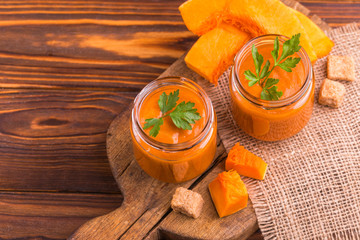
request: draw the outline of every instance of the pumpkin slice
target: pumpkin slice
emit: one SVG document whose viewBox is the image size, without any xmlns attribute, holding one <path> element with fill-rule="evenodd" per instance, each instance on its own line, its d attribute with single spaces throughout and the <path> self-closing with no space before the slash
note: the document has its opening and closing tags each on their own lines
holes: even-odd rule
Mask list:
<svg viewBox="0 0 360 240">
<path fill-rule="evenodd" d="M 334 44 L 317 25 L 305 15 L 291 8 L 288 8 L 292 11 L 293 11 L 298 18 L 302 24 L 307 34 L 308 35 L 312 45 L 317 56 L 317 58 L 321 58 L 329 54 Z"/>
<path fill-rule="evenodd" d="M 246 25 L 249 21 L 253 25 L 255 25 L 263 29 L 263 31 L 269 34 L 280 34 L 289 37 L 289 38 L 298 33 L 301 33 L 300 43 L 304 48 L 309 56 L 311 62 L 316 62 L 317 57 L 310 40 L 306 32 L 301 23 L 294 13 L 286 6 L 278 0 L 231 0 L 227 9 L 229 16 L 226 18 L 233 18 L 238 20 L 240 25 Z"/>
<path fill-rule="evenodd" d="M 222 21 L 225 23 L 233 26 L 240 30 L 250 34 L 251 38 L 254 38 L 263 35 L 267 34 L 267 33 L 264 28 L 251 19 L 247 17 L 241 16 L 236 16 L 231 14 L 227 14 L 226 10 L 222 15 Z"/>
<path fill-rule="evenodd" d="M 188 67 L 212 83 L 217 84 L 218 79 L 223 72 L 233 63 L 233 59 L 238 50 L 251 38 L 248 34 L 230 25 L 222 23 L 216 28 L 201 36 L 186 55 L 185 60 Z"/>
<path fill-rule="evenodd" d="M 195 34 L 199 35 L 199 36 L 209 31 L 217 26 L 221 21 L 221 16 L 227 2 L 227 0 L 188 0 L 182 4 L 179 8 L 182 17 L 185 24 L 189 30 Z"/>
<path fill-rule="evenodd" d="M 209 189 L 212 199 L 217 211 L 219 216 L 222 217 L 230 215 L 246 207 L 248 200 L 248 195 L 246 187 L 239 175 L 236 171 L 231 170 L 227 172 L 226 171 L 219 174 L 209 185 Z"/>
<path fill-rule="evenodd" d="M 264 180 L 267 168 L 267 164 L 259 157 L 247 150 L 242 146 L 239 145 L 239 143 L 236 143 L 229 153 L 225 163 L 225 169 L 230 170 L 232 169 L 237 171 L 241 175 L 260 180 Z"/>
</svg>

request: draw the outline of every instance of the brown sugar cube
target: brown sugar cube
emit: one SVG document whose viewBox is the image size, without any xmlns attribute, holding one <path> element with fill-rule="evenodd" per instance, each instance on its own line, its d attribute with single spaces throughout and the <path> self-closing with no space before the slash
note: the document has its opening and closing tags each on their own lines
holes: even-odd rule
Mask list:
<svg viewBox="0 0 360 240">
<path fill-rule="evenodd" d="M 334 108 L 338 108 L 341 104 L 345 94 L 345 88 L 343 84 L 339 82 L 333 81 L 326 78 L 325 78 L 320 89 L 319 99 L 319 103 L 323 105 L 326 105 Z"/>
<path fill-rule="evenodd" d="M 191 217 L 196 218 L 200 215 L 204 201 L 201 195 L 200 194 L 187 189 L 182 187 L 178 187 L 180 188 L 177 188 L 175 194 L 174 194 L 172 199 L 171 204 L 172 209 L 176 212 L 179 212 Z"/>
<path fill-rule="evenodd" d="M 339 80 L 354 81 L 355 79 L 355 67 L 353 58 L 349 56 L 340 56 L 330 55 L 328 56 L 327 67 L 327 77 L 330 79 L 335 80 Z"/>
</svg>

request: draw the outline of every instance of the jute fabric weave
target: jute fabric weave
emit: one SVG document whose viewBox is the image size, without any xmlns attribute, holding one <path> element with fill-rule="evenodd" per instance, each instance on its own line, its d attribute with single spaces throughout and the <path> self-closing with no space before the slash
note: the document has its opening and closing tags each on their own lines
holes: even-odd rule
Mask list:
<svg viewBox="0 0 360 240">
<path fill-rule="evenodd" d="M 342 106 L 338 109 L 334 109 L 317 104 L 319 88 L 322 81 L 326 76 L 326 58 L 318 60 L 314 68 L 316 83 L 313 114 L 307 126 L 295 136 L 279 142 L 266 142 L 254 139 L 238 128 L 232 117 L 230 107 L 230 98 L 228 86 L 229 78 L 229 70 L 219 78 L 219 86 L 206 88 L 216 108 L 218 120 L 218 131 L 227 151 L 237 142 L 264 159 L 269 165 L 265 180 L 261 181 L 243 177 L 255 209 L 261 231 L 265 239 L 360 239 L 360 79 L 359 75 L 360 57 L 360 28 L 355 24 L 335 29 L 328 35 L 335 43 L 331 55 L 349 55 L 354 58 L 356 67 L 356 82 L 344 82 L 346 89 L 346 95 Z"/>
</svg>

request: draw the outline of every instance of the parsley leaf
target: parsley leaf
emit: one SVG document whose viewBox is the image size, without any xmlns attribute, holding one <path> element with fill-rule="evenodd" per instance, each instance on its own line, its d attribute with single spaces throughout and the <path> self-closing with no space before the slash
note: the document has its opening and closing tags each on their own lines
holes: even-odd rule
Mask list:
<svg viewBox="0 0 360 240">
<path fill-rule="evenodd" d="M 177 127 L 182 129 L 191 130 L 192 128 L 190 124 L 194 124 L 195 120 L 199 120 L 201 117 L 197 111 L 197 109 L 194 109 L 195 104 L 191 102 L 184 103 L 186 102 L 184 101 L 177 105 L 177 106 L 174 111 L 169 114 L 173 122 Z"/>
<path fill-rule="evenodd" d="M 179 89 L 173 92 L 172 92 L 168 95 L 164 92 L 161 94 L 159 99 L 158 104 L 162 113 L 164 114 L 172 109 L 176 106 L 176 102 L 178 101 L 179 97 Z"/>
<path fill-rule="evenodd" d="M 266 89 L 264 89 L 262 90 L 260 95 L 261 99 L 270 101 L 271 100 L 271 96 L 270 95 Z"/>
<path fill-rule="evenodd" d="M 252 50 L 252 54 L 254 62 L 256 74 L 256 76 L 259 76 L 260 71 L 263 61 L 263 56 L 259 54 L 258 50 L 257 49 L 253 43 Z"/>
<path fill-rule="evenodd" d="M 275 62 L 277 62 L 279 51 L 279 41 L 277 36 L 274 42 L 274 49 L 271 53 L 273 57 Z"/>
<path fill-rule="evenodd" d="M 261 93 L 261 98 L 265 100 L 277 100 L 284 94 L 280 91 L 277 91 L 277 86 L 271 86 L 273 87 L 266 89 L 268 88 L 263 88 L 262 92 Z"/>
<path fill-rule="evenodd" d="M 265 86 L 265 88 L 269 88 L 273 86 L 274 85 L 276 85 L 279 81 L 279 79 L 269 78 L 266 83 Z"/>
<path fill-rule="evenodd" d="M 290 39 L 284 42 L 283 47 L 282 55 L 281 56 L 278 62 L 282 62 L 281 61 L 289 56 L 293 55 L 294 53 L 299 51 L 301 49 L 300 42 L 300 33 L 299 33 L 295 35 Z"/>
<path fill-rule="evenodd" d="M 200 115 L 194 107 L 196 103 L 189 102 L 185 103 L 185 101 L 181 102 L 180 104 L 176 105 L 179 98 L 179 89 L 173 92 L 168 95 L 164 92 L 160 95 L 158 102 L 159 107 L 163 115 L 159 118 L 154 118 L 146 119 L 143 129 L 152 128 L 149 133 L 150 136 L 156 137 L 160 131 L 160 127 L 164 122 L 163 118 L 169 116 L 170 116 L 174 124 L 179 128 L 184 129 L 191 130 L 192 128 L 191 124 L 194 124 L 197 119 L 198 121 L 201 117 Z M 173 111 L 167 114 L 166 113 L 174 108 L 176 107 Z"/>
<path fill-rule="evenodd" d="M 267 62 L 265 64 L 263 69 L 262 70 L 259 78 L 261 79 L 269 75 L 271 72 L 268 71 L 270 64 L 269 60 L 267 60 Z"/>
<path fill-rule="evenodd" d="M 243 73 L 245 74 L 245 78 L 249 80 L 250 82 L 249 81 L 249 86 L 252 86 L 258 82 L 260 80 L 249 70 L 247 70 Z"/>
<path fill-rule="evenodd" d="M 268 79 L 265 84 L 265 86 L 262 91 L 261 94 L 261 98 L 265 100 L 277 100 L 284 94 L 280 91 L 277 91 L 277 86 L 275 86 L 279 81 L 279 79 L 269 78 Z"/>
<path fill-rule="evenodd" d="M 262 89 L 260 94 L 260 98 L 264 100 L 277 100 L 283 95 L 282 91 L 278 91 L 278 87 L 275 85 L 279 83 L 279 79 L 269 78 L 270 75 L 274 68 L 278 66 L 282 69 L 288 72 L 292 72 L 292 68 L 295 68 L 298 63 L 300 62 L 301 58 L 294 58 L 290 56 L 297 52 L 301 49 L 300 42 L 300 33 L 295 35 L 290 39 L 284 42 L 282 49 L 282 53 L 279 59 L 279 52 L 280 50 L 278 37 L 275 38 L 274 45 L 274 49 L 270 52 L 274 60 L 274 66 L 269 70 L 270 66 L 270 62 L 268 59 L 262 68 L 262 66 L 264 59 L 262 55 L 258 51 L 253 43 L 252 50 L 252 55 L 255 67 L 255 73 L 253 73 L 249 70 L 244 71 L 245 79 L 249 80 L 248 84 L 250 87 L 258 83 Z"/>
<path fill-rule="evenodd" d="M 143 129 L 147 129 L 151 127 L 154 127 L 150 130 L 149 135 L 155 137 L 158 135 L 158 134 L 160 130 L 160 126 L 163 125 L 163 120 L 162 118 L 156 119 L 158 118 L 152 118 L 150 119 L 146 119 L 145 122 Z"/>
<path fill-rule="evenodd" d="M 295 68 L 298 62 L 299 63 L 301 59 L 302 58 L 294 58 L 290 57 L 286 59 L 284 60 L 286 61 L 282 61 L 284 62 L 278 64 L 278 66 L 282 68 L 284 70 L 288 72 L 292 72 L 292 68 Z"/>
</svg>

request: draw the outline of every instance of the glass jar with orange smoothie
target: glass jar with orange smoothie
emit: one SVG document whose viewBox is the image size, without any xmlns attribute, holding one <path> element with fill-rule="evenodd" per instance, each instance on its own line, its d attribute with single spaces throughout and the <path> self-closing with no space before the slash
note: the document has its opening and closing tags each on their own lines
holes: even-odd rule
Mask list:
<svg viewBox="0 0 360 240">
<path fill-rule="evenodd" d="M 247 43 L 237 54 L 235 58 L 235 63 L 232 68 L 229 83 L 233 116 L 240 128 L 250 135 L 258 139 L 266 141 L 275 141 L 288 138 L 299 132 L 307 123 L 311 117 L 314 100 L 314 81 L 312 65 L 303 47 L 291 57 L 301 58 L 300 62 L 289 72 L 285 71 L 279 67 L 275 67 L 269 77 L 279 79 L 277 87 L 284 94 L 277 100 L 264 100 L 259 97 L 262 89 L 258 83 L 250 87 L 249 82 L 245 77 L 244 73 L 247 69 L 255 73 L 255 68 L 252 53 L 252 45 L 254 44 L 260 54 L 264 57 L 264 62 L 269 59 L 271 67 L 275 64 L 271 52 L 274 47 L 274 42 L 277 35 L 265 35 L 254 39 Z M 282 47 L 287 38 L 283 36 L 278 36 L 280 49 L 279 57 L 280 56 Z"/>
<path fill-rule="evenodd" d="M 161 181 L 173 183 L 183 182 L 196 177 L 203 173 L 209 166 L 212 162 L 215 155 L 216 149 L 217 121 L 211 100 L 200 86 L 191 80 L 181 77 L 169 77 L 155 80 L 146 86 L 138 95 L 134 101 L 134 107 L 132 111 L 130 126 L 135 157 L 140 167 L 149 175 Z M 161 110 L 159 104 L 160 97 L 164 92 L 167 96 L 174 92 L 179 89 L 177 104 L 191 102 L 195 104 L 193 108 L 197 110 L 201 118 L 197 120 L 191 125 L 191 129 L 183 129 L 176 126 L 168 113 L 164 114 Z M 163 122 L 155 138 L 150 132 L 152 128 L 143 129 L 147 119 L 163 117 Z M 169 111 L 173 112 L 175 108 Z"/>
</svg>

